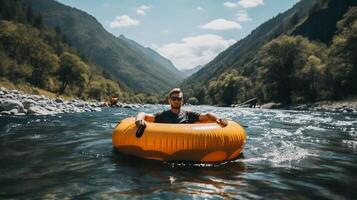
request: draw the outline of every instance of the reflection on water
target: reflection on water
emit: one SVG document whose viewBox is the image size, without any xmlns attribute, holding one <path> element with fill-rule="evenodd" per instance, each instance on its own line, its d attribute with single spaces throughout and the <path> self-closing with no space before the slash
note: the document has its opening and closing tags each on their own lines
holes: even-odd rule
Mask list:
<svg viewBox="0 0 357 200">
<path fill-rule="evenodd" d="M 153 112 L 161 110 L 161 106 L 149 106 L 141 109 L 110 109 L 96 113 L 66 114 L 55 116 L 38 116 L 0 117 L 0 198 L 59 198 L 95 198 L 106 199 L 119 198 L 208 199 L 236 198 L 243 199 L 267 198 L 282 199 L 354 199 L 357 195 L 357 182 L 355 178 L 357 174 L 357 116 L 352 114 L 275 110 L 224 108 L 201 106 L 191 108 L 196 111 L 205 112 L 210 111 L 239 122 L 247 129 L 247 143 L 244 150 L 244 155 L 235 161 L 213 164 L 168 163 L 157 161 L 144 160 L 120 154 L 113 150 L 111 143 L 111 132 L 119 120 L 135 115 L 138 111 Z"/>
</svg>

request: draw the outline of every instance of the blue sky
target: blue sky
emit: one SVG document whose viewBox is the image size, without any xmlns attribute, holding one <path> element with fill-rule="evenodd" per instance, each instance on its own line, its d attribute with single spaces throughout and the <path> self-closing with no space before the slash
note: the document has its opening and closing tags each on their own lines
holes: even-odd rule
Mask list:
<svg viewBox="0 0 357 200">
<path fill-rule="evenodd" d="M 187 69 L 206 64 L 221 52 L 237 41 L 243 38 L 262 23 L 293 6 L 299 0 L 230 0 L 226 1 L 222 0 L 100 0 L 57 0 L 60 2 L 70 6 L 75 7 L 92 15 L 101 23 L 106 30 L 116 36 L 123 35 L 128 38 L 132 39 L 144 46 L 149 47 L 157 51 L 162 55 L 172 61 L 177 68 L 182 69 Z"/>
</svg>

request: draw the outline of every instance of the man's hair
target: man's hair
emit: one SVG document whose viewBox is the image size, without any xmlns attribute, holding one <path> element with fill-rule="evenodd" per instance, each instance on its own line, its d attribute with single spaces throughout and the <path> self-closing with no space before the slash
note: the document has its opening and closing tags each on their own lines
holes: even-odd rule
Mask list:
<svg viewBox="0 0 357 200">
<path fill-rule="evenodd" d="M 170 98 L 172 94 L 177 93 L 181 93 L 183 97 L 183 93 L 180 88 L 174 88 L 169 92 L 169 96 Z"/>
</svg>

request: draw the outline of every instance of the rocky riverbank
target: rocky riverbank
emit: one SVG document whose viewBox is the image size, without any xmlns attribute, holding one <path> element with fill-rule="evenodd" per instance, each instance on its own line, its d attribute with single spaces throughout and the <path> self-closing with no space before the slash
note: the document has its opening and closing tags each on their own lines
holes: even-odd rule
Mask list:
<svg viewBox="0 0 357 200">
<path fill-rule="evenodd" d="M 314 111 L 333 112 L 352 113 L 357 113 L 357 101 L 320 101 L 322 102 L 318 102 L 309 104 L 304 104 L 290 107 L 292 108 L 290 109 L 299 110 L 307 110 Z"/>
<path fill-rule="evenodd" d="M 357 113 L 357 99 L 352 99 L 354 100 L 331 101 L 321 101 L 313 103 L 309 103 L 296 105 L 287 105 L 280 103 L 273 102 L 267 103 L 260 105 L 259 104 L 255 105 L 245 104 L 246 103 L 240 104 L 234 104 L 230 106 L 233 107 L 241 107 L 245 108 L 250 107 L 265 109 L 277 109 L 298 110 L 317 111 L 328 112 L 332 112 L 353 113 Z"/>
<path fill-rule="evenodd" d="M 53 115 L 61 113 L 69 113 L 86 112 L 90 112 L 101 111 L 101 102 L 88 102 L 77 99 L 73 99 L 69 101 L 67 101 L 62 98 L 50 98 L 43 95 L 26 94 L 20 91 L 16 90 L 8 90 L 1 87 L 0 90 L 0 115 Z"/>
<path fill-rule="evenodd" d="M 319 101 L 321 102 L 317 102 L 308 104 L 293 105 L 287 106 L 280 103 L 267 103 L 262 105 L 258 105 L 256 106 L 257 108 L 270 109 L 280 109 L 301 110 L 315 111 L 328 112 L 332 112 L 353 113 L 357 113 L 357 101 Z"/>
</svg>

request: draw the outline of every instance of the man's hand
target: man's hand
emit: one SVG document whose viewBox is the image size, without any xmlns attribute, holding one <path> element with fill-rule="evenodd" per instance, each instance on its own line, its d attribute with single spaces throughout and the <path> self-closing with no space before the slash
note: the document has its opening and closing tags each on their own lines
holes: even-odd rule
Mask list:
<svg viewBox="0 0 357 200">
<path fill-rule="evenodd" d="M 146 126 L 145 120 L 137 120 L 136 119 L 135 124 L 137 128 L 144 126 Z"/>
<path fill-rule="evenodd" d="M 217 124 L 219 124 L 222 128 L 227 126 L 228 124 L 228 120 L 226 119 L 219 118 L 218 120 L 217 118 L 217 122 L 216 120 Z"/>
</svg>

